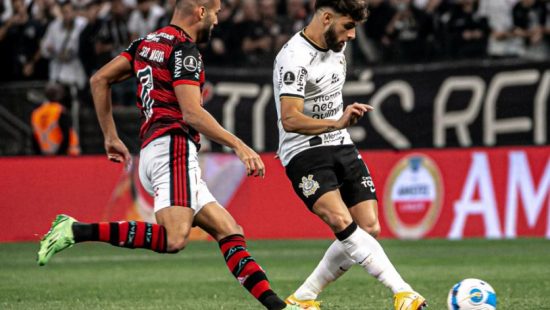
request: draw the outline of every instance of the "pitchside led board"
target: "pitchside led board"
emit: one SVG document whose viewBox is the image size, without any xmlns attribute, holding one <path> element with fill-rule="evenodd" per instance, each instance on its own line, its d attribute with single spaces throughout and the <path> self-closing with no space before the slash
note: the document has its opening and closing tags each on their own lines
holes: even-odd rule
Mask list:
<svg viewBox="0 0 550 310">
<path fill-rule="evenodd" d="M 361 151 L 362 157 L 369 165 L 378 194 L 383 238 L 417 239 L 422 238 L 441 238 L 458 239 L 472 237 L 499 238 L 512 238 L 528 236 L 550 238 L 549 202 L 550 190 L 550 146 L 539 147 L 495 148 L 394 151 Z M 0 241 L 14 241 L 35 240 L 46 230 L 57 213 L 66 213 L 84 221 L 139 220 L 152 220 L 152 201 L 139 185 L 135 170 L 125 171 L 121 166 L 105 160 L 104 156 L 87 156 L 79 158 L 53 157 L 49 158 L 11 157 L 0 160 L 0 169 L 3 173 L 0 184 L 3 189 L 3 198 L 0 202 L 5 227 L 0 233 Z M 246 177 L 242 165 L 234 155 L 202 153 L 203 175 L 216 197 L 234 215 L 250 238 L 278 239 L 283 238 L 334 238 L 328 228 L 309 212 L 292 190 L 283 168 L 274 153 L 264 153 L 262 157 L 266 165 L 267 175 L 266 179 Z M 196 238 L 206 238 L 205 234 L 197 232 Z"/>
</svg>

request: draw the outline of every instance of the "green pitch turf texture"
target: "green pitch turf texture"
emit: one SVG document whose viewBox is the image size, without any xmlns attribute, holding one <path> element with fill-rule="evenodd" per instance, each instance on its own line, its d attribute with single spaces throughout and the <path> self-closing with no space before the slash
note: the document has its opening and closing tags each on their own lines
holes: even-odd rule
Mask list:
<svg viewBox="0 0 550 310">
<path fill-rule="evenodd" d="M 193 242 L 183 251 L 174 255 L 162 255 L 146 251 L 116 248 L 106 244 L 81 244 L 56 255 L 46 267 L 38 267 L 34 261 L 38 244 L 27 243 L 13 244 L 0 244 L 0 309 L 263 309 L 228 272 L 215 242 Z M 475 239 L 462 241 L 433 240 L 417 241 L 382 240 L 382 245 L 405 279 L 427 298 L 432 310 L 446 310 L 446 295 L 453 284 L 463 278 L 474 277 L 486 280 L 496 289 L 499 309 L 550 309 L 550 240 L 528 239 L 493 241 Z M 266 270 L 274 288 L 283 297 L 292 292 L 314 268 L 329 244 L 330 240 L 302 241 L 260 241 L 249 241 L 251 253 Z M 392 309 L 390 292 L 360 268 L 356 266 L 322 293 L 323 309 Z"/>
</svg>

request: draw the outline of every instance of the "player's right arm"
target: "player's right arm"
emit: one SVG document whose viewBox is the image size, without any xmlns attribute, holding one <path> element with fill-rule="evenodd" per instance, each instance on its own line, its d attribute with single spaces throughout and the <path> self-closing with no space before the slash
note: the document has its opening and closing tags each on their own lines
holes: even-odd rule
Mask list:
<svg viewBox="0 0 550 310">
<path fill-rule="evenodd" d="M 118 56 L 104 66 L 91 77 L 90 82 L 92 95 L 96 112 L 104 137 L 104 146 L 109 160 L 116 162 L 123 162 L 129 165 L 131 161 L 131 156 L 127 148 L 118 136 L 112 112 L 111 87 L 112 84 L 128 79 L 132 76 L 132 69 L 130 61 L 124 57 Z"/>
<path fill-rule="evenodd" d="M 285 96 L 280 96 L 281 112 L 281 119 L 282 125 L 285 131 L 307 135 L 316 135 L 342 129 L 346 128 L 353 125 L 367 112 L 373 110 L 371 106 L 360 103 L 354 103 L 346 107 L 342 116 L 339 120 L 325 119 L 315 119 L 304 114 L 304 99 L 295 97 Z"/>
</svg>

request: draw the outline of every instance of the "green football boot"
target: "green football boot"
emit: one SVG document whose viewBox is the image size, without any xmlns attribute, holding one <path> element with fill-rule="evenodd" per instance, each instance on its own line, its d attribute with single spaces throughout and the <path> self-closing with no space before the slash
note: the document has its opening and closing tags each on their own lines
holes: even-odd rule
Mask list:
<svg viewBox="0 0 550 310">
<path fill-rule="evenodd" d="M 45 234 L 40 243 L 37 260 L 39 266 L 44 266 L 51 258 L 54 254 L 72 246 L 75 243 L 72 228 L 72 224 L 77 221 L 69 216 L 61 214 L 56 217 L 49 231 Z"/>
</svg>

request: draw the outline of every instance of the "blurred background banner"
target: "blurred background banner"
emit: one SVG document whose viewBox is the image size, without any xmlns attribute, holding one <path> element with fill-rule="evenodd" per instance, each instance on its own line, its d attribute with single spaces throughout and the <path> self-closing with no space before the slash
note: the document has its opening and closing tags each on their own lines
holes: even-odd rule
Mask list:
<svg viewBox="0 0 550 310">
<path fill-rule="evenodd" d="M 375 106 L 375 110 L 349 130 L 359 149 L 396 149 L 491 146 L 548 145 L 549 128 L 548 123 L 549 116 L 550 62 L 525 62 L 506 60 L 502 61 L 413 65 L 351 71 L 343 91 L 344 103 L 363 102 Z M 259 151 L 276 151 L 278 146 L 277 116 L 272 92 L 271 71 L 267 69 L 218 69 L 208 71 L 209 83 L 205 91 L 205 108 L 211 112 L 222 125 Z M 32 132 L 28 122 L 35 104 L 40 102 L 42 84 L 34 82 L 0 83 L 0 127 L 0 138 L 4 143 L 0 144 L 0 155 L 32 155 L 31 138 Z M 80 108 L 78 120 L 82 154 L 103 154 L 103 140 L 94 112 L 89 105 Z M 121 136 L 133 153 L 139 152 L 139 111 L 132 103 L 127 106 L 114 106 L 114 113 Z M 208 150 L 221 152 L 225 149 L 203 139 L 203 147 Z M 320 111 L 330 104 L 330 97 L 319 101 Z"/>
<path fill-rule="evenodd" d="M 360 120 L 356 127 L 349 129 L 355 142 L 359 149 L 393 149 L 511 145 L 543 145 L 548 143 L 548 109 L 550 82 L 550 62 L 527 63 L 507 60 L 491 62 L 467 62 L 390 66 L 374 69 L 352 70 L 343 91 L 344 103 L 360 102 L 372 104 L 376 110 Z M 236 133 L 257 149 L 267 151 L 276 151 L 278 142 L 277 117 L 272 91 L 271 72 L 240 70 L 228 75 L 209 74 L 210 79 L 218 81 L 214 86 L 214 96 L 205 107 L 228 128 Z M 319 103 L 321 113 L 330 103 L 330 98 L 320 98 Z M 222 150 L 218 146 L 212 150 Z"/>
<path fill-rule="evenodd" d="M 539 237 L 550 239 L 550 147 L 513 147 L 434 150 L 424 149 L 398 152 L 392 151 L 361 151 L 372 173 L 380 205 L 380 217 L 383 229 L 380 237 L 413 239 L 422 238 L 441 238 L 458 239 L 472 237 L 496 238 Z M 0 204 L 4 226 L 0 234 L 0 242 L 37 240 L 58 213 L 67 213 L 82 221 L 152 220 L 152 201 L 139 184 L 135 171 L 126 172 L 101 156 L 83 156 L 78 158 L 58 157 L 43 158 L 35 157 L 3 158 L 0 162 L 2 197 Z M 293 192 L 282 166 L 271 152 L 262 155 L 268 173 L 266 179 L 246 178 L 240 161 L 232 155 L 207 153 L 200 156 L 204 177 L 215 196 L 234 216 L 243 227 L 247 236 L 254 239 L 334 238 L 329 229 L 310 213 Z M 203 233 L 195 231 L 194 239 L 207 238 Z"/>
</svg>

